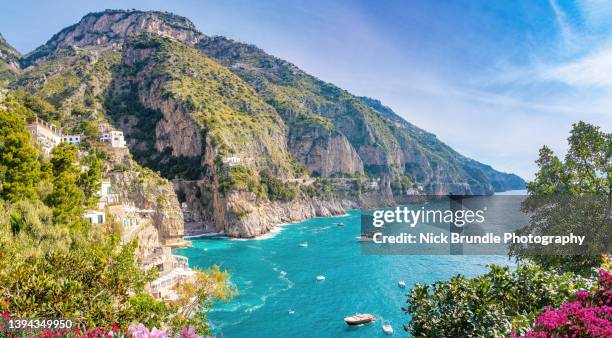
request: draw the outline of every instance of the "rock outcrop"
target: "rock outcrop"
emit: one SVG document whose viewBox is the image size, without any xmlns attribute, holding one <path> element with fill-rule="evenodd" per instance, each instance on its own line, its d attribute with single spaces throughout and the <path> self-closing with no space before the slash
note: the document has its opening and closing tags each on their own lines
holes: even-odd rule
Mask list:
<svg viewBox="0 0 612 338">
<path fill-rule="evenodd" d="M 108 174 L 113 192 L 116 196 L 115 203 L 133 207 L 142 211 L 150 223 L 156 231 L 158 238 L 152 246 L 158 245 L 157 240 L 161 245 L 172 246 L 182 246 L 186 244 L 184 240 L 184 225 L 183 214 L 171 183 L 147 169 L 140 167 L 127 157 L 123 157 L 122 163 L 126 169 L 119 171 L 112 171 Z M 144 233 L 151 233 L 150 230 Z"/>
</svg>

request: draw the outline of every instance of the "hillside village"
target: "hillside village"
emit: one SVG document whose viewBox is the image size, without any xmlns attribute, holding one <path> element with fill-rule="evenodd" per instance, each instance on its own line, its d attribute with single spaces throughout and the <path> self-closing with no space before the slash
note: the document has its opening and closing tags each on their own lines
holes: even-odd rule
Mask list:
<svg viewBox="0 0 612 338">
<path fill-rule="evenodd" d="M 121 243 L 125 244 L 135 240 L 146 245 L 140 245 L 138 257 L 144 270 L 155 268 L 159 271 L 159 277 L 148 285 L 148 292 L 158 299 L 169 300 L 174 300 L 178 297 L 174 289 L 179 285 L 187 281 L 193 281 L 195 273 L 189 266 L 187 257 L 172 254 L 172 248 L 189 244 L 188 242 L 164 243 L 157 238 L 158 234 L 150 229 L 156 210 L 140 208 L 134 205 L 134 201 L 125 198 L 124 193 L 120 188 L 113 186 L 110 178 L 111 174 L 107 173 L 106 177 L 101 180 L 97 194 L 99 198 L 97 208 L 86 210 L 82 217 L 94 226 L 108 226 L 111 220 L 120 224 L 122 229 Z M 78 147 L 84 139 L 84 134 L 64 134 L 62 129 L 37 117 L 26 119 L 27 128 L 45 155 L 49 156 L 54 148 L 62 142 L 70 143 Z M 106 124 L 101 124 L 98 141 L 107 147 L 115 161 L 123 161 L 130 157 L 122 131 L 117 130 Z M 230 159 L 228 163 L 239 163 L 239 159 Z M 81 171 L 87 170 L 87 166 L 81 166 Z M 81 157 L 86 154 L 79 152 Z M 149 238 L 143 241 L 143 236 Z"/>
</svg>

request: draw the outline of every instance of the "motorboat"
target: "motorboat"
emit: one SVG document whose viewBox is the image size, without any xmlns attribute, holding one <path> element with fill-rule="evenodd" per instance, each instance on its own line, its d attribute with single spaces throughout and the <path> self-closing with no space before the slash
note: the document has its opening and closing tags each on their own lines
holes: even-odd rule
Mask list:
<svg viewBox="0 0 612 338">
<path fill-rule="evenodd" d="M 302 247 L 307 248 L 308 247 L 308 243 L 306 242 L 302 243 L 300 243 L 299 246 Z"/>
<path fill-rule="evenodd" d="M 321 275 L 317 275 L 319 276 L 316 276 L 316 280 L 319 281 L 323 281 L 325 280 L 325 276 Z"/>
<path fill-rule="evenodd" d="M 382 329 L 385 334 L 392 335 L 394 331 L 393 332 L 393 328 L 390 323 L 391 322 L 385 321 L 382 326 Z"/>
<path fill-rule="evenodd" d="M 369 323 L 375 320 L 374 316 L 370 314 L 362 314 L 358 313 L 351 316 L 349 316 L 345 317 L 344 320 L 347 324 L 352 326 L 355 325 L 360 325 Z"/>
<path fill-rule="evenodd" d="M 335 224 L 338 226 L 345 226 L 345 224 L 341 222 Z"/>
<path fill-rule="evenodd" d="M 400 280 L 398 283 L 398 286 L 401 288 L 405 288 L 406 286 L 406 282 L 404 280 Z"/>
</svg>

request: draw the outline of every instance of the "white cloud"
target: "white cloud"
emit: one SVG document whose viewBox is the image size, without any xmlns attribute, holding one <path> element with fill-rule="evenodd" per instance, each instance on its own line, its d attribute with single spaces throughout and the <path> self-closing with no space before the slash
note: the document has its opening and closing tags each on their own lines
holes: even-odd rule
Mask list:
<svg viewBox="0 0 612 338">
<path fill-rule="evenodd" d="M 544 80 L 554 80 L 562 82 L 572 86 L 584 86 L 607 87 L 612 89 L 612 48 L 607 48 L 569 63 L 548 69 L 542 75 Z"/>
</svg>

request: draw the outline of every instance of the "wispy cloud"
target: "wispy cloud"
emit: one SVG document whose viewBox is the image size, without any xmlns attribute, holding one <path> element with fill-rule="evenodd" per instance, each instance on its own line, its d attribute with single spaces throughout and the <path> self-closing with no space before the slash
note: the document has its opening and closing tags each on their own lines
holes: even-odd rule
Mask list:
<svg viewBox="0 0 612 338">
<path fill-rule="evenodd" d="M 551 68 L 542 73 L 543 80 L 557 80 L 572 86 L 583 86 L 604 87 L 612 90 L 612 47 L 607 48 L 593 53 L 581 58 L 565 64 Z"/>
<path fill-rule="evenodd" d="M 570 51 L 572 51 L 578 48 L 578 42 L 579 40 L 574 30 L 572 23 L 567 14 L 558 4 L 557 0 L 549 0 L 549 3 L 553 12 L 555 16 L 555 20 L 558 26 L 561 38 L 561 42 L 564 48 Z"/>
</svg>

